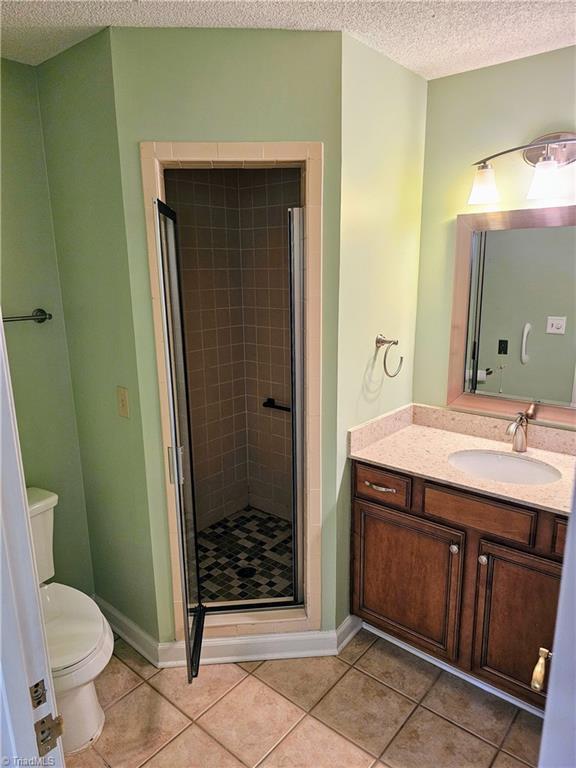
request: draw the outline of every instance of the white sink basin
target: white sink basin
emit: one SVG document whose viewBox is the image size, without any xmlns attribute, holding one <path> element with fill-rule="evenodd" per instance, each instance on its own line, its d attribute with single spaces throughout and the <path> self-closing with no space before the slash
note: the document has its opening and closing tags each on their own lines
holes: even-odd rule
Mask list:
<svg viewBox="0 0 576 768">
<path fill-rule="evenodd" d="M 485 450 L 465 450 L 452 453 L 448 458 L 449 463 L 458 469 L 481 478 L 507 483 L 528 485 L 553 483 L 561 478 L 561 473 L 555 468 L 547 463 L 517 454 Z"/>
</svg>

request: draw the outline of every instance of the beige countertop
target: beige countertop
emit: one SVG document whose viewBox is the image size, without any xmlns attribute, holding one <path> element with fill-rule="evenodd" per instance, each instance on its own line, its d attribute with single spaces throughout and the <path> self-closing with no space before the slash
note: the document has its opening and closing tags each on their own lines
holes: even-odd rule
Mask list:
<svg viewBox="0 0 576 768">
<path fill-rule="evenodd" d="M 433 480 L 460 488 L 484 493 L 502 499 L 566 515 L 571 512 L 576 465 L 576 456 L 531 448 L 523 456 L 546 462 L 561 472 L 562 477 L 554 483 L 533 485 L 510 484 L 481 478 L 458 469 L 449 463 L 448 458 L 452 452 L 464 450 L 481 450 L 511 452 L 510 444 L 484 438 L 413 424 L 349 454 L 351 458 L 371 464 Z"/>
</svg>

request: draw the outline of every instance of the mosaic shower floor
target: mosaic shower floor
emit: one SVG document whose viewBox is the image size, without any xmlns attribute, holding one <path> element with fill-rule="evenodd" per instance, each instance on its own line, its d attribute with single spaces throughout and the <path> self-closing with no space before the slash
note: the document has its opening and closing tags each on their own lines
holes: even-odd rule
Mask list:
<svg viewBox="0 0 576 768">
<path fill-rule="evenodd" d="M 202 588 L 202 598 L 204 602 L 267 599 L 292 596 L 292 522 L 253 508 L 241 511 L 210 526 L 198 534 L 199 559 Z"/>
</svg>

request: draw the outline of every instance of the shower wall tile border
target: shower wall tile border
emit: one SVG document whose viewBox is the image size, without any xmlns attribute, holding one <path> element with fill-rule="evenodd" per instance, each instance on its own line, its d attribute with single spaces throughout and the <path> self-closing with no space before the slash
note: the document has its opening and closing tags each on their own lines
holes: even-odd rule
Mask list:
<svg viewBox="0 0 576 768">
<path fill-rule="evenodd" d="M 322 511 L 321 482 L 321 437 L 322 271 L 323 158 L 323 142 L 160 142 L 148 141 L 140 143 L 140 151 L 153 318 L 163 443 L 165 448 L 170 444 L 169 410 L 160 285 L 156 239 L 154 199 L 165 199 L 163 173 L 166 168 L 202 168 L 299 166 L 303 169 L 305 218 L 305 314 L 306 336 L 305 369 L 305 429 L 306 499 L 304 540 L 305 582 L 305 607 L 254 613 L 240 612 L 220 617 L 209 615 L 205 631 L 207 637 L 231 636 L 242 633 L 259 634 L 312 631 L 321 627 L 321 541 Z M 170 546 L 176 640 L 182 640 L 184 631 L 180 584 L 179 555 L 176 536 L 169 536 Z M 170 533 L 177 533 L 176 507 L 169 476 L 166 449 L 164 464 L 168 526 Z"/>
</svg>

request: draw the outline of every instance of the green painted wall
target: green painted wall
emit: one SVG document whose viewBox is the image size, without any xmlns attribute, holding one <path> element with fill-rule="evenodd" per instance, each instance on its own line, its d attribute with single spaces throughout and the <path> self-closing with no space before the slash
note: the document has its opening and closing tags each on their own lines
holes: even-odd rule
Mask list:
<svg viewBox="0 0 576 768">
<path fill-rule="evenodd" d="M 492 231 L 487 233 L 479 353 L 479 368 L 491 367 L 495 373 L 478 385 L 478 392 L 509 395 L 569 405 L 572 399 L 576 362 L 576 227 L 557 227 L 551 228 Z M 547 316 L 565 316 L 567 320 L 565 335 L 546 334 Z M 530 360 L 525 364 L 521 363 L 520 355 L 523 326 L 527 321 L 532 325 L 527 347 Z M 498 339 L 509 339 L 508 355 L 498 355 Z M 500 374 L 497 368 L 501 365 L 506 366 Z"/>
<path fill-rule="evenodd" d="M 446 395 L 455 238 L 455 219 L 458 214 L 478 211 L 478 206 L 468 206 L 467 201 L 473 178 L 471 163 L 488 154 L 529 141 L 538 136 L 554 130 L 574 130 L 574 105 L 576 101 L 576 48 L 572 47 L 429 82 L 419 284 L 414 387 L 414 401 L 440 405 L 446 402 Z M 501 198 L 501 210 L 532 207 L 526 198 L 532 171 L 518 152 L 493 162 Z"/>
<path fill-rule="evenodd" d="M 37 68 L 53 221 L 75 403 L 96 593 L 161 641 L 172 638 L 173 626 L 167 523 L 165 512 L 159 412 L 138 144 L 144 140 L 315 140 L 324 142 L 323 487 L 323 627 L 331 628 L 346 616 L 348 599 L 349 497 L 345 439 L 348 427 L 413 400 L 442 404 L 445 390 L 452 281 L 454 218 L 464 210 L 472 175 L 470 163 L 484 154 L 571 123 L 574 95 L 573 48 L 429 83 L 422 230 L 420 226 L 426 82 L 362 45 L 337 33 L 304 33 L 261 30 L 113 29 L 98 34 Z M 524 206 L 530 170 L 516 155 L 497 163 L 504 208 Z M 381 356 L 372 361 L 373 337 L 378 330 L 398 337 L 405 364 L 397 380 L 381 379 Z M 38 233 L 25 232 L 32 242 L 53 242 L 46 198 L 39 206 Z M 131 419 L 121 419 L 116 412 L 116 385 L 129 387 Z M 42 262 L 57 303 L 58 285 L 53 246 Z M 54 394 L 74 429 L 69 382 Z M 418 298 L 416 291 L 419 242 L 421 257 Z M 64 326 L 57 347 L 65 358 Z M 32 296 L 25 304 L 50 303 Z M 58 324 L 29 331 L 56 331 Z"/>
<path fill-rule="evenodd" d="M 338 326 L 338 418 L 337 422 L 338 552 L 336 563 L 337 596 L 336 625 L 349 614 L 350 482 L 346 438 L 348 428 L 412 401 L 412 382 L 417 296 L 419 245 L 427 87 L 426 81 L 344 34 L 342 56 L 342 190 L 339 319 Z M 379 331 L 399 340 L 399 347 L 389 357 L 394 367 L 400 355 L 404 356 L 403 368 L 395 379 L 384 377 L 381 352 L 375 357 L 374 338 Z"/>
<path fill-rule="evenodd" d="M 159 620 L 152 552 L 152 530 L 150 520 L 131 293 L 116 124 L 109 34 L 106 30 L 46 62 L 38 68 L 40 98 L 54 226 L 75 399 L 94 572 L 95 592 L 152 635 L 164 640 L 169 634 Z M 116 385 L 128 387 L 131 413 L 128 420 L 117 415 Z M 163 600 L 163 613 L 171 611 L 170 600 Z"/>
<path fill-rule="evenodd" d="M 56 258 L 38 100 L 35 68 L 2 59 L 1 144 L 2 161 L 1 254 L 2 307 L 5 315 L 27 314 L 37 307 L 43 307 L 53 313 L 53 320 L 42 325 L 27 323 L 5 325 L 5 330 L 26 480 L 27 484 L 55 491 L 60 498 L 55 516 L 54 547 L 56 580 L 91 593 L 93 589 L 92 567 L 67 345 Z"/>
<path fill-rule="evenodd" d="M 241 141 L 308 140 L 325 142 L 324 208 L 323 421 L 323 512 L 324 581 L 323 626 L 334 627 L 336 535 L 336 380 L 339 256 L 340 166 L 340 73 L 341 35 L 334 33 L 304 33 L 258 30 L 140 29 L 111 29 L 115 96 L 132 299 L 132 309 L 142 417 L 148 497 L 156 515 L 151 519 L 153 540 L 162 547 L 155 560 L 156 576 L 163 584 L 161 603 L 171 598 L 169 568 L 160 534 L 165 520 L 159 412 L 152 325 L 139 154 L 140 140 Z"/>
</svg>

